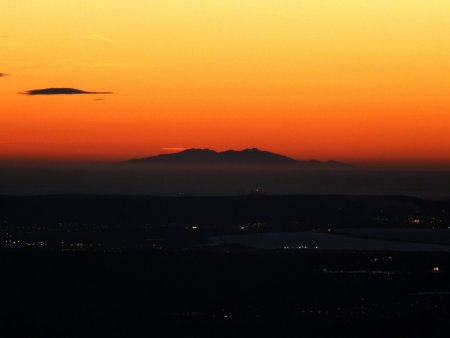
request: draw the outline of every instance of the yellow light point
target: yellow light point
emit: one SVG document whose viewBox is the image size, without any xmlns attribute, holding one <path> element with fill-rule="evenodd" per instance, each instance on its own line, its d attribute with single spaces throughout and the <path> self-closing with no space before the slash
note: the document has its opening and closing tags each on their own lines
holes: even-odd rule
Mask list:
<svg viewBox="0 0 450 338">
<path fill-rule="evenodd" d="M 433 271 L 437 273 L 438 272 L 440 271 L 439 266 L 438 268 L 437 266 L 433 268 Z"/>
</svg>

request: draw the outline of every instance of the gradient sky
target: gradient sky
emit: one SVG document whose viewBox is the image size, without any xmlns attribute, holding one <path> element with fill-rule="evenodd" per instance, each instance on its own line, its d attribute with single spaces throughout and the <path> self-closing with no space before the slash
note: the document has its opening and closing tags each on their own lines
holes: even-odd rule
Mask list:
<svg viewBox="0 0 450 338">
<path fill-rule="evenodd" d="M 0 25 L 0 72 L 10 76 L 0 76 L 0 164 L 52 161 L 57 162 L 96 162 L 117 160 L 171 151 L 175 148 L 207 147 L 218 150 L 257 147 L 301 159 L 332 159 L 357 163 L 423 164 L 450 168 L 450 2 L 446 0 L 209 0 L 15 0 L 3 2 Z M 17 92 L 50 87 L 69 87 L 89 91 L 113 91 L 114 95 L 26 96 Z"/>
</svg>

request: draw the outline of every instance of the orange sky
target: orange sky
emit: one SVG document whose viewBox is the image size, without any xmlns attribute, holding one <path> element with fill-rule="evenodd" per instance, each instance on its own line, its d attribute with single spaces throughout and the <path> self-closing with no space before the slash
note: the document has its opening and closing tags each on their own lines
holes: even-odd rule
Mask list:
<svg viewBox="0 0 450 338">
<path fill-rule="evenodd" d="M 447 0 L 283 0 L 136 0 L 132 1 L 114 0 L 14 0 L 3 4 L 0 25 L 0 72 L 10 76 L 0 76 L 0 165 L 22 162 L 97 162 L 118 160 L 170 151 L 162 148 L 196 147 L 220 150 L 256 147 L 303 159 L 329 159 L 368 164 L 390 163 L 419 164 L 450 168 L 450 4 Z M 114 95 L 28 96 L 16 94 L 24 91 L 49 87 L 70 87 L 90 91 L 113 91 Z"/>
</svg>

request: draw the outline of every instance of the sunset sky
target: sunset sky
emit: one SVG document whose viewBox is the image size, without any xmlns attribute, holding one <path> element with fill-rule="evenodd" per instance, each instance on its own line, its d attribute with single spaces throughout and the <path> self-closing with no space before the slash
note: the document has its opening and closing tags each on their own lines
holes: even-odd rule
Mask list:
<svg viewBox="0 0 450 338">
<path fill-rule="evenodd" d="M 450 168 L 450 1 L 446 0 L 67 0 L 15 0 L 2 2 L 0 26 L 0 164 L 44 162 L 69 163 L 114 161 L 172 151 L 176 148 L 208 148 L 220 150 L 256 147 L 301 159 L 337 160 L 370 165 L 380 164 Z M 37 89 L 62 87 L 73 88 L 91 92 L 114 92 L 110 94 L 51 95 L 24 95 L 19 93 Z"/>
</svg>

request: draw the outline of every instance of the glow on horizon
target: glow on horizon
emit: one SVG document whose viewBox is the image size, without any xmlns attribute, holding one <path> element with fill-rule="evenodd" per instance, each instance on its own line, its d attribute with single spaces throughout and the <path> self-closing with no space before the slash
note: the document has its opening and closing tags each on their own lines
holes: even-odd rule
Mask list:
<svg viewBox="0 0 450 338">
<path fill-rule="evenodd" d="M 236 149 L 256 147 L 300 159 L 336 160 L 371 165 L 382 164 L 450 168 L 450 95 L 450 2 L 446 0 L 341 0 L 255 0 L 136 0 L 131 3 L 120 0 L 67 0 L 63 2 L 51 0 L 15 0 L 3 5 L 0 41 L 0 73 L 9 75 L 0 77 L 0 164 L 44 162 L 104 162 L 151 155 L 167 151 L 177 144 L 187 148 Z M 46 96 L 26 97 L 16 93 L 50 87 L 67 87 L 96 92 L 111 91 L 113 95 Z"/>
</svg>

